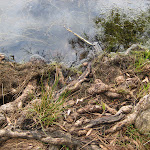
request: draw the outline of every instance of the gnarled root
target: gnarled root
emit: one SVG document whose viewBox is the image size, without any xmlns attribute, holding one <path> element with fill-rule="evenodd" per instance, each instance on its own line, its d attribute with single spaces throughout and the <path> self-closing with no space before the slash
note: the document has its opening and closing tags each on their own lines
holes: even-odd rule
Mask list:
<svg viewBox="0 0 150 150">
<path fill-rule="evenodd" d="M 124 120 L 119 122 L 114 126 L 108 130 L 106 130 L 106 133 L 112 133 L 117 131 L 121 129 L 121 128 L 130 124 L 133 124 L 135 121 L 138 115 L 142 112 L 150 108 L 150 94 L 149 94 L 145 96 L 144 96 L 137 104 L 134 108 L 132 113 L 128 115 L 127 116 Z"/>
<path fill-rule="evenodd" d="M 29 83 L 23 92 L 22 95 L 17 98 L 17 99 L 12 102 L 10 102 L 1 106 L 0 107 L 0 124 L 4 123 L 5 121 L 5 115 L 3 114 L 10 114 L 17 110 L 17 109 L 21 109 L 23 104 L 29 97 L 32 92 L 33 94 L 33 92 L 36 88 L 36 82 L 34 81 L 30 82 Z"/>
<path fill-rule="evenodd" d="M 0 142 L 2 142 L 2 141 L 7 139 L 8 138 L 20 138 L 31 139 L 35 139 L 45 143 L 56 145 L 65 145 L 69 147 L 70 148 L 76 147 L 80 142 L 75 140 L 73 140 L 66 135 L 61 133 L 57 133 L 57 137 L 60 137 L 58 138 L 54 138 L 49 134 L 51 133 L 48 133 L 44 134 L 41 130 L 40 132 L 36 130 L 37 131 L 33 131 L 17 130 L 12 128 L 11 126 L 9 129 L 7 125 L 7 128 L 3 129 L 0 130 L 0 137 L 1 141 Z M 6 138 L 3 138 L 4 137 Z"/>
<path fill-rule="evenodd" d="M 73 92 L 77 91 L 80 87 L 81 83 L 85 81 L 87 76 L 90 74 L 91 70 L 91 63 L 89 63 L 87 67 L 87 68 L 83 73 L 78 79 L 73 81 L 65 87 L 59 91 L 58 92 L 56 96 L 56 99 L 60 98 L 58 97 L 65 93 L 69 91 L 72 92 Z"/>
</svg>

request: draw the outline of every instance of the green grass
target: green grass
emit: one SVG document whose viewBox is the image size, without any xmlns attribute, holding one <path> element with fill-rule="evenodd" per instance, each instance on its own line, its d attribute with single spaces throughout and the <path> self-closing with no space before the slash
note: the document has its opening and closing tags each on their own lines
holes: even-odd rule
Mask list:
<svg viewBox="0 0 150 150">
<path fill-rule="evenodd" d="M 45 89 L 42 80 L 41 83 L 41 93 L 42 91 L 41 97 L 41 101 L 38 103 L 33 104 L 33 108 L 31 109 L 30 110 L 31 115 L 32 114 L 34 119 L 37 124 L 40 124 L 43 129 L 51 125 L 56 124 L 57 119 L 60 117 L 64 109 L 63 106 L 64 101 L 65 103 L 65 99 L 67 95 L 67 93 L 65 93 L 62 95 L 57 99 L 55 99 L 54 94 L 55 89 L 57 86 L 59 80 L 57 79 L 54 83 L 52 87 L 48 90 Z"/>
<path fill-rule="evenodd" d="M 150 136 L 148 135 L 143 135 L 139 133 L 138 129 L 135 128 L 134 125 L 130 124 L 131 125 L 128 125 L 123 133 L 119 134 L 118 136 L 118 140 L 116 141 L 116 145 L 123 147 L 127 150 L 129 145 L 133 147 L 132 148 L 140 150 L 146 149 L 144 150 L 149 150 L 150 147 L 148 143 L 149 143 L 149 140 Z M 124 138 L 125 137 L 127 138 Z"/>
<path fill-rule="evenodd" d="M 141 72 L 142 71 L 142 67 L 148 63 L 150 63 L 150 51 L 149 50 L 145 51 L 147 50 L 143 51 L 136 51 L 132 52 L 135 58 L 135 64 L 134 62 L 135 71 L 137 72 Z"/>
<path fill-rule="evenodd" d="M 136 141 L 141 141 L 139 142 L 143 145 L 141 146 L 144 146 L 145 149 L 149 149 L 150 147 L 150 145 L 144 143 L 148 143 L 148 142 L 150 139 L 150 134 L 148 135 L 141 135 L 137 129 L 132 125 L 130 125 L 128 126 L 127 127 L 125 134 L 126 135 L 131 139 L 135 140 Z"/>
</svg>

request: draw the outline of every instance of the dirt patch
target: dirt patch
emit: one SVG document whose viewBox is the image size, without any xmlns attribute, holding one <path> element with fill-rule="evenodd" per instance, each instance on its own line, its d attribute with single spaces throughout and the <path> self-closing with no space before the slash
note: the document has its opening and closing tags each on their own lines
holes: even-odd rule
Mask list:
<svg viewBox="0 0 150 150">
<path fill-rule="evenodd" d="M 12 139 L 8 140 L 1 145 L 0 150 L 39 150 L 46 149 L 46 146 L 42 143 L 36 140 L 20 139 L 16 138 L 18 139 Z"/>
</svg>

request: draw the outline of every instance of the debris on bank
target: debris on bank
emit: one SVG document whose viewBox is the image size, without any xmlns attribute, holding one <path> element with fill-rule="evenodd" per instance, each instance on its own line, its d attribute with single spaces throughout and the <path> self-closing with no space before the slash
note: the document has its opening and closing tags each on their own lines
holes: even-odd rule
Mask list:
<svg viewBox="0 0 150 150">
<path fill-rule="evenodd" d="M 20 64 L 13 62 L 5 61 L 5 57 L 2 53 L 0 56 L 0 116 L 0 137 L 1 149 L 10 149 L 17 145 L 17 148 L 28 149 L 35 149 L 40 148 L 45 150 L 54 148 L 57 150 L 62 149 L 88 149 L 92 150 L 99 149 L 115 150 L 126 149 L 136 149 L 141 150 L 150 148 L 149 136 L 150 132 L 150 118 L 145 116 L 150 116 L 150 88 L 149 84 L 150 76 L 150 52 L 138 45 L 134 45 L 124 53 L 102 53 L 90 62 L 85 62 L 78 68 L 68 68 L 62 65 L 56 63 L 50 64 L 46 64 L 42 58 L 33 57 L 31 61 L 24 64 Z M 18 143 L 18 141 L 23 142 L 24 146 Z"/>
</svg>

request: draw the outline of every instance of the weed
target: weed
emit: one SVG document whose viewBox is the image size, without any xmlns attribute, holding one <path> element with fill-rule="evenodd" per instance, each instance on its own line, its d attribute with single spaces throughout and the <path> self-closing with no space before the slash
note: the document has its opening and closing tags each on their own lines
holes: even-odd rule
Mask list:
<svg viewBox="0 0 150 150">
<path fill-rule="evenodd" d="M 68 148 L 66 145 L 63 145 L 60 150 L 69 150 L 69 146 Z"/>
<path fill-rule="evenodd" d="M 46 90 L 44 88 L 43 82 L 41 82 L 41 86 L 42 92 L 41 97 L 41 101 L 38 103 L 33 104 L 33 109 L 29 111 L 34 115 L 34 120 L 36 120 L 37 124 L 41 123 L 40 124 L 42 128 L 47 127 L 50 125 L 54 124 L 58 117 L 60 117 L 61 114 L 64 108 L 63 107 L 63 103 L 65 102 L 65 98 L 67 95 L 67 93 L 66 93 L 62 95 L 57 99 L 54 98 L 54 91 L 57 85 L 59 80 L 57 79 L 51 88 L 52 89 Z"/>
<path fill-rule="evenodd" d="M 101 100 L 102 110 L 103 108 L 103 113 L 105 113 L 106 107 L 104 102 L 102 101 Z"/>
<path fill-rule="evenodd" d="M 139 89 L 139 93 L 138 91 L 136 98 L 137 96 L 137 100 L 138 99 L 146 95 L 147 94 L 149 94 L 150 83 L 149 82 L 145 84 L 142 84 Z"/>
<path fill-rule="evenodd" d="M 117 93 L 121 94 L 125 94 L 125 95 L 129 94 L 129 91 L 125 89 L 118 89 Z"/>
<path fill-rule="evenodd" d="M 117 139 L 119 140 L 116 140 L 116 145 L 121 146 L 124 150 L 124 148 L 127 149 L 129 148 L 130 149 L 129 147 L 133 147 L 132 148 L 141 150 L 144 149 L 149 149 L 148 145 L 146 145 L 149 141 L 148 142 L 149 138 L 148 136 L 144 136 L 140 134 L 138 130 L 133 126 L 135 125 L 130 124 L 132 125 L 128 125 L 126 128 L 125 132 L 119 133 Z"/>
<path fill-rule="evenodd" d="M 144 135 L 141 135 L 137 129 L 132 125 L 128 125 L 130 126 L 127 126 L 126 130 L 125 135 L 129 137 L 129 138 L 134 140 L 137 141 L 138 145 L 143 149 L 143 148 L 148 149 L 150 148 L 149 145 L 144 144 L 149 142 L 149 134 L 148 136 Z M 139 143 L 140 141 L 140 145 Z"/>
<path fill-rule="evenodd" d="M 140 141 L 142 140 L 140 138 L 142 137 L 138 136 L 141 134 L 139 134 L 137 129 L 135 129 L 133 125 L 129 125 L 129 127 L 128 125 L 125 133 L 129 138 L 136 140 L 137 138 L 140 139 Z"/>
<path fill-rule="evenodd" d="M 135 64 L 134 62 L 135 71 L 137 72 L 141 72 L 142 71 L 142 67 L 146 64 L 150 62 L 149 60 L 150 58 L 150 51 L 149 50 L 145 51 L 147 50 L 143 51 L 136 51 L 132 52 L 135 58 Z"/>
</svg>

